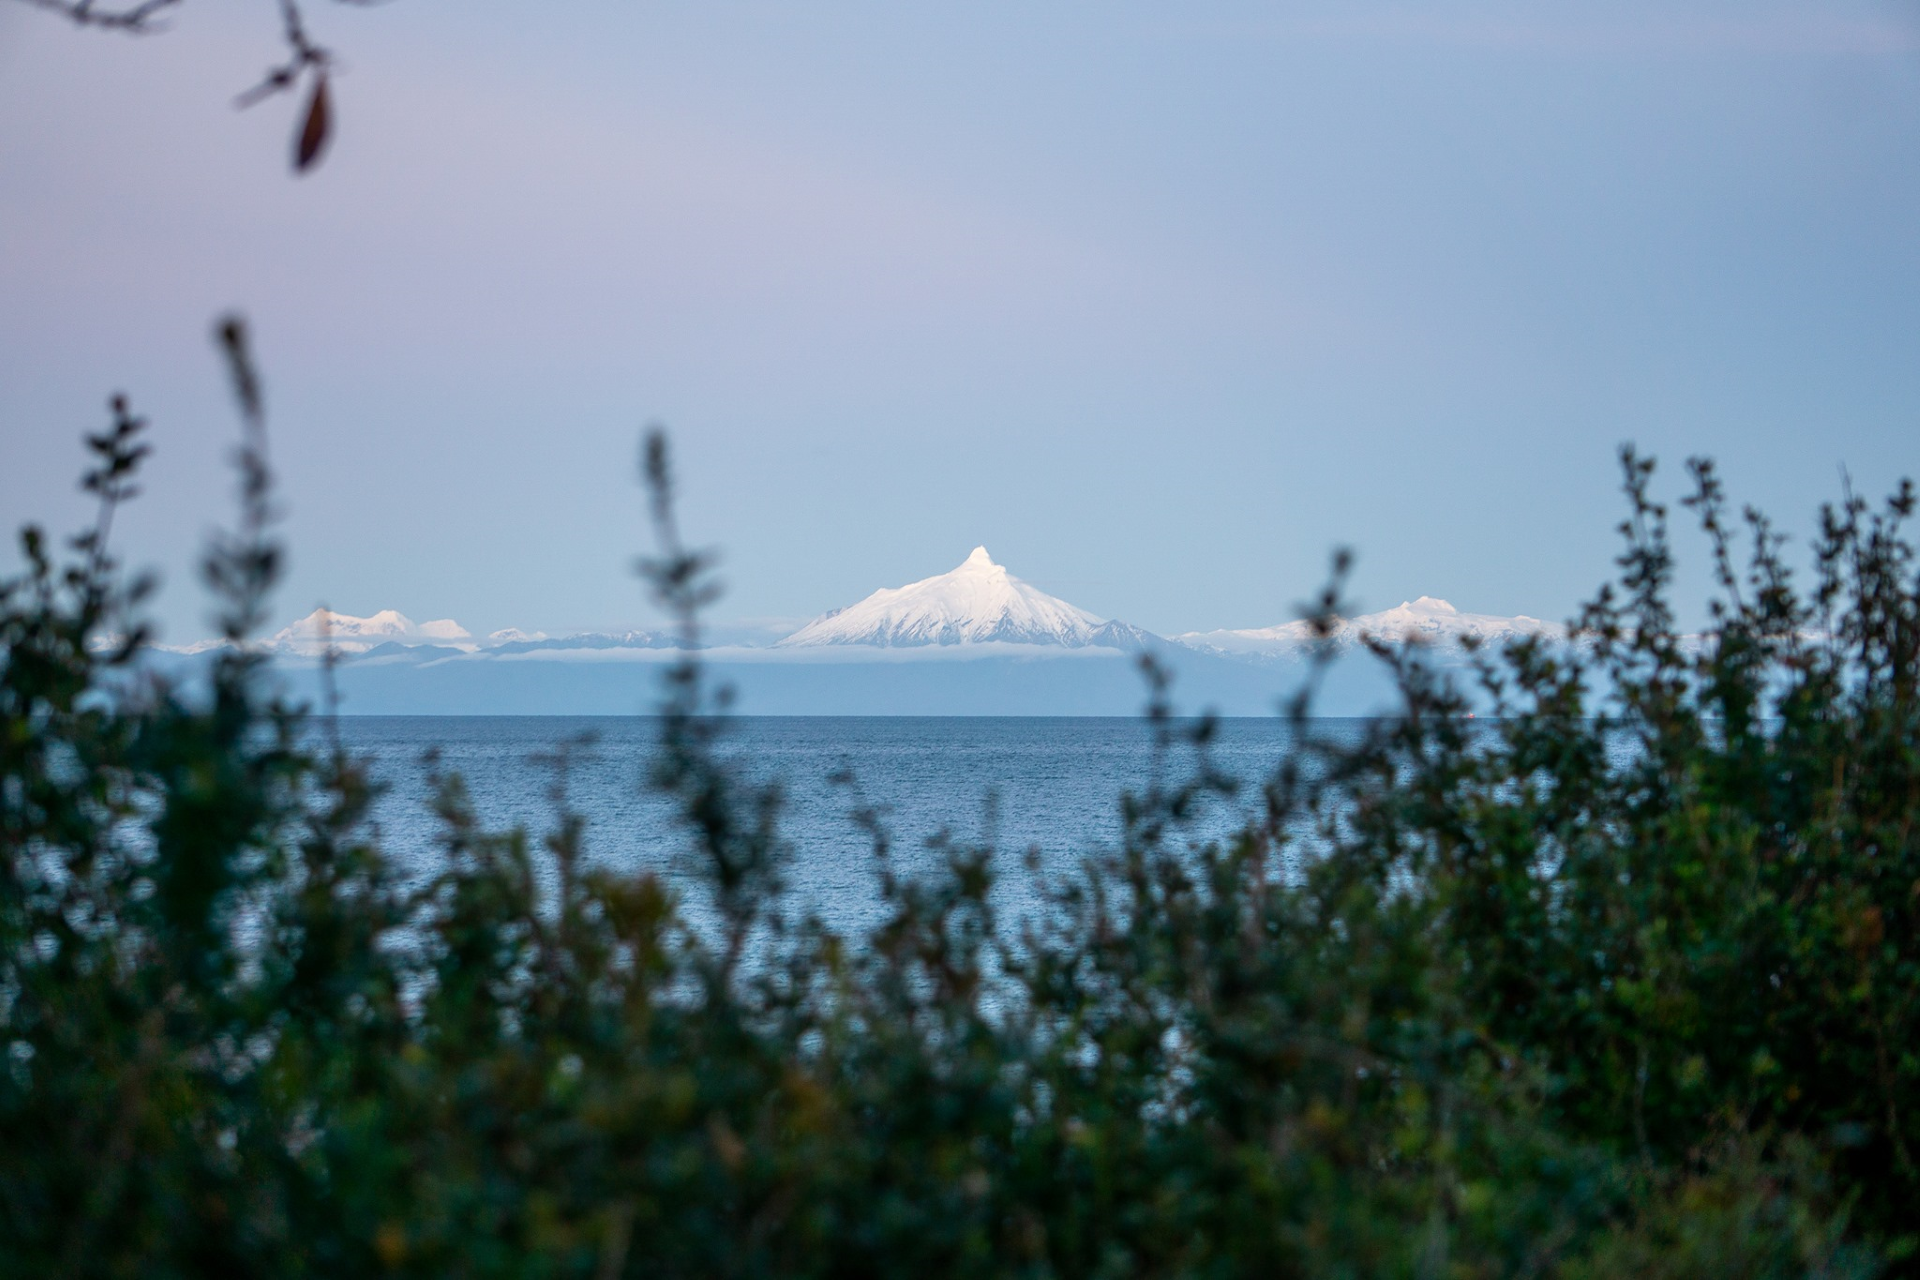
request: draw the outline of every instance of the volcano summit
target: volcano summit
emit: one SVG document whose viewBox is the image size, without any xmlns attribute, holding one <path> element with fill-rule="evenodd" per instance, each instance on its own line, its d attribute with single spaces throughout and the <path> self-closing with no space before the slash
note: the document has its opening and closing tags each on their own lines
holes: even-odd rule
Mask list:
<svg viewBox="0 0 1920 1280">
<path fill-rule="evenodd" d="M 1009 573 L 982 547 L 976 547 L 963 563 L 951 571 L 899 587 L 878 590 L 856 604 L 824 614 L 776 644 L 780 648 L 850 645 L 890 648 L 998 643 L 1073 648 L 1106 648 L 1136 651 L 1155 641 L 1151 634 L 1123 623 L 1109 621 L 1045 593 Z"/>
</svg>

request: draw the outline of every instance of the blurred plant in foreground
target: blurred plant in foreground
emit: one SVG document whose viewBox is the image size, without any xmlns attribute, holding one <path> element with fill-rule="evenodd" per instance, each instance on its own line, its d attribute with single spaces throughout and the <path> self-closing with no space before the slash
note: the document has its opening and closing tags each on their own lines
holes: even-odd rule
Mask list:
<svg viewBox="0 0 1920 1280">
<path fill-rule="evenodd" d="M 1230 840 L 1197 842 L 1191 820 L 1232 787 L 1207 765 L 1210 724 L 1174 718 L 1158 671 L 1149 723 L 1164 763 L 1145 792 L 1124 797 L 1122 842 L 1049 885 L 1043 919 L 1003 921 L 991 905 L 995 851 L 944 840 L 940 873 L 912 882 L 885 870 L 890 834 L 866 814 L 887 917 L 867 935 L 844 936 L 788 906 L 778 792 L 748 786 L 718 751 L 725 719 L 690 644 L 666 681 L 652 784 L 674 798 L 714 926 L 696 926 L 668 881 L 593 864 L 565 801 L 547 836 L 483 830 L 457 777 L 439 784 L 440 848 L 424 882 L 373 839 L 367 769 L 273 694 L 263 659 L 246 647 L 279 570 L 259 384 L 238 322 L 221 330 L 243 417 L 241 522 L 206 562 L 229 646 L 193 695 L 140 673 L 142 580 L 125 581 L 107 542 L 145 450 L 142 423 L 118 400 L 86 481 L 102 513 L 63 560 L 29 528 L 25 574 L 0 586 L 0 1263 L 5 1275 L 1502 1275 L 1911 1275 L 1920 1136 L 1919 606 L 1904 487 L 1881 512 L 1851 497 L 1824 515 L 1808 594 L 1795 590 L 1772 528 L 1749 512 L 1746 560 L 1712 468 L 1695 463 L 1689 506 L 1709 535 L 1721 588 L 1705 635 L 1679 635 L 1669 601 L 1673 558 L 1649 463 L 1627 453 L 1625 552 L 1568 643 L 1534 639 L 1474 659 L 1486 717 L 1413 651 L 1385 648 L 1400 704 L 1356 743 L 1316 733 L 1309 689 L 1291 704 L 1296 744 Z M 679 543 L 664 439 L 643 452 L 659 548 L 641 572 L 690 635 L 712 592 L 708 560 Z"/>
</svg>

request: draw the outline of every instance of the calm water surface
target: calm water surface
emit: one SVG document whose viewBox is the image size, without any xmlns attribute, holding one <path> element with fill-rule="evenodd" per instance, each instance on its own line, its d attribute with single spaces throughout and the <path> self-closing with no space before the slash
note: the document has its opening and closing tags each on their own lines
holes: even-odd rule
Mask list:
<svg viewBox="0 0 1920 1280">
<path fill-rule="evenodd" d="M 878 910 L 872 845 L 849 815 L 861 801 L 829 776 L 850 770 L 866 803 L 879 807 L 893 839 L 895 868 L 909 874 L 932 865 L 927 839 L 943 831 L 960 840 L 993 845 L 1002 906 L 1019 909 L 1032 897 L 1026 850 L 1038 849 L 1044 865 L 1063 866 L 1118 839 L 1120 795 L 1146 786 L 1155 766 L 1148 724 L 1136 718 L 740 717 L 729 722 L 722 750 L 755 779 L 780 781 L 786 795 L 782 833 L 792 848 L 787 874 L 798 899 L 839 925 L 855 924 Z M 644 782 L 658 724 L 645 717 L 344 717 L 339 725 L 349 748 L 372 759 L 376 776 L 389 786 L 375 813 L 388 848 L 425 871 L 434 865 L 437 821 L 430 812 L 429 751 L 438 751 L 440 768 L 464 777 L 482 822 L 493 829 L 523 826 L 536 835 L 552 827 L 559 755 L 565 753 L 567 801 L 586 818 L 590 857 L 613 866 L 657 870 L 693 890 L 686 835 L 668 803 Z M 1227 830 L 1281 756 L 1289 731 L 1277 718 L 1224 720 L 1212 756 L 1219 769 L 1251 786 L 1244 798 L 1220 803 L 1202 823 L 1201 832 Z M 1172 775 L 1192 766 L 1189 753 L 1168 760 Z"/>
</svg>

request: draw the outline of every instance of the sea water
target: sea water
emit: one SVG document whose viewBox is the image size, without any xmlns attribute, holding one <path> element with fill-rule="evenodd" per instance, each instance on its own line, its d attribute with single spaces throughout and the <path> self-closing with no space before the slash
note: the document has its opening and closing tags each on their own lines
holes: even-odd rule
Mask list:
<svg viewBox="0 0 1920 1280">
<path fill-rule="evenodd" d="M 1140 718 L 840 717 L 737 717 L 725 722 L 718 748 L 744 782 L 781 787 L 780 829 L 792 904 L 844 929 L 871 922 L 881 910 L 875 843 L 853 815 L 865 807 L 877 812 L 890 838 L 890 867 L 898 876 L 930 875 L 938 864 L 937 837 L 993 849 L 997 907 L 1022 915 L 1037 903 L 1038 876 L 1068 874 L 1081 858 L 1114 848 L 1122 835 L 1121 796 L 1144 791 L 1156 777 L 1174 785 L 1193 774 L 1191 751 L 1156 752 L 1153 728 Z M 382 842 L 403 864 L 428 875 L 438 863 L 440 823 L 431 810 L 433 771 L 461 775 L 482 826 L 497 830 L 521 826 L 536 838 L 553 828 L 561 803 L 584 817 L 588 858 L 599 865 L 666 876 L 697 909 L 700 882 L 693 842 L 672 801 L 647 783 L 660 725 L 651 717 L 343 717 L 338 724 L 347 748 L 368 759 L 385 790 L 374 811 Z M 1223 719 L 1209 752 L 1214 770 L 1241 783 L 1239 794 L 1216 799 L 1176 838 L 1194 843 L 1230 831 L 1256 811 L 1260 786 L 1285 754 L 1290 730 L 1280 719 Z"/>
</svg>

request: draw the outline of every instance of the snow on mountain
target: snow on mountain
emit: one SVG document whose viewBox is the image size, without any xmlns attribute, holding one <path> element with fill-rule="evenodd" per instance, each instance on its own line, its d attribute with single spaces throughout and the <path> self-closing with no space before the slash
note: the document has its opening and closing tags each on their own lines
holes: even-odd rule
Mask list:
<svg viewBox="0 0 1920 1280">
<path fill-rule="evenodd" d="M 1390 642 L 1409 641 L 1437 646 L 1457 647 L 1467 638 L 1490 644 L 1532 635 L 1558 634 L 1562 628 L 1525 615 L 1509 617 L 1461 612 L 1446 600 L 1425 596 L 1386 610 L 1340 621 L 1331 638 L 1337 646 L 1350 647 L 1367 637 Z M 1185 633 L 1173 637 L 1174 641 L 1194 649 L 1232 655 L 1278 655 L 1302 650 L 1313 640 L 1312 626 L 1304 620 L 1266 628 Z"/>
<path fill-rule="evenodd" d="M 1163 652 L 1167 641 L 1131 624 L 1107 620 L 1039 590 L 994 561 L 984 547 L 976 547 L 963 563 L 948 573 L 873 593 L 857 603 L 815 618 L 767 648 L 751 628 L 738 637 L 706 637 L 705 647 L 737 658 L 755 651 L 776 662 L 782 653 L 811 662 L 858 657 L 836 652 L 853 647 L 900 649 L 899 660 L 969 645 L 968 656 L 988 656 L 1000 646 L 1039 646 L 1080 651 Z M 431 663 L 455 657 L 474 659 L 637 659 L 681 647 L 681 637 L 670 631 L 587 632 L 556 636 L 510 628 L 493 632 L 481 643 L 451 618 L 419 623 L 392 609 L 361 617 L 320 609 L 266 638 L 262 648 L 288 657 L 316 659 L 329 647 L 358 659 Z M 1340 649 L 1357 647 L 1363 637 L 1457 649 L 1466 638 L 1490 644 L 1528 635 L 1564 635 L 1564 629 L 1529 616 L 1505 617 L 1461 612 L 1445 600 L 1424 596 L 1390 609 L 1340 621 L 1332 638 Z M 1203 654 L 1262 662 L 1303 653 L 1313 638 L 1309 624 L 1301 621 L 1266 628 L 1183 633 L 1172 642 Z M 222 640 L 156 648 L 187 657 L 225 646 Z"/>
<path fill-rule="evenodd" d="M 362 658 L 377 656 L 390 661 L 410 654 L 423 661 L 455 654 L 478 657 L 515 655 L 539 651 L 597 651 L 627 649 L 668 649 L 680 647 L 677 635 L 661 631 L 633 630 L 617 633 L 586 632 L 554 637 L 544 632 L 507 628 L 490 633 L 484 642 L 476 642 L 468 630 L 449 618 L 419 623 L 394 610 L 384 610 L 365 618 L 320 609 L 260 641 L 260 649 L 286 657 L 319 658 L 330 647 L 341 655 Z M 227 647 L 226 640 L 210 639 L 183 645 L 155 645 L 157 650 L 189 657 Z"/>
<path fill-rule="evenodd" d="M 382 644 L 420 645 L 427 644 L 473 649 L 470 633 L 451 618 L 418 623 L 394 610 L 383 610 L 365 618 L 317 608 L 308 616 L 280 630 L 268 639 L 269 647 L 287 653 L 317 655 L 330 646 L 343 653 L 362 653 Z"/>
<path fill-rule="evenodd" d="M 1076 648 L 1089 647 L 1139 649 L 1155 638 L 1135 627 L 1106 620 L 1041 591 L 1009 573 L 982 547 L 976 547 L 963 563 L 952 571 L 899 587 L 879 590 L 854 605 L 820 616 L 777 643 L 776 648 L 848 645 L 887 647 L 948 646 L 998 642 Z"/>
</svg>

